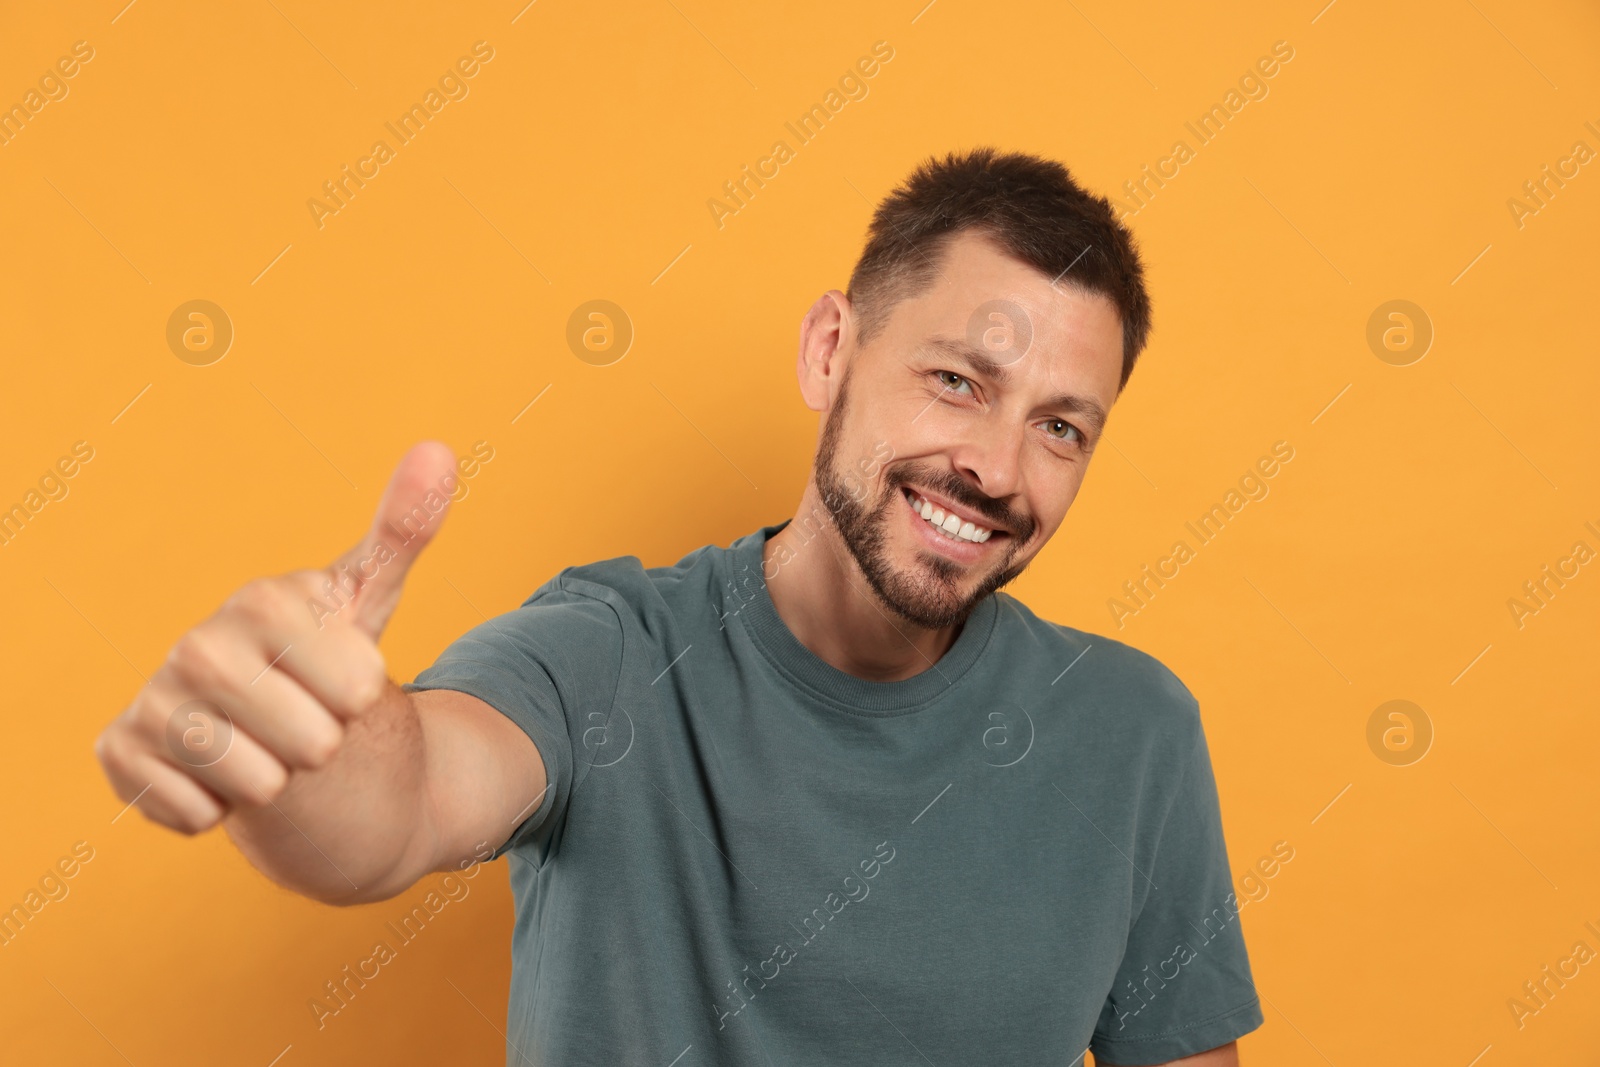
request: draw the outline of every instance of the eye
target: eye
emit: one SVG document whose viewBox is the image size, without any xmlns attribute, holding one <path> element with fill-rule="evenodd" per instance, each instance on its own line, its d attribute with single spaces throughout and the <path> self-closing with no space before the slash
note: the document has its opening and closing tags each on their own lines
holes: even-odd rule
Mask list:
<svg viewBox="0 0 1600 1067">
<path fill-rule="evenodd" d="M 1081 445 L 1083 441 L 1083 434 L 1077 427 L 1063 420 L 1057 419 L 1052 419 L 1045 422 L 1046 432 L 1053 436 L 1065 441 L 1075 441 Z M 1078 436 L 1074 438 L 1067 436 L 1068 431 Z"/>
<path fill-rule="evenodd" d="M 960 389 L 951 387 L 950 380 L 952 379 L 961 386 L 965 386 L 967 391 L 963 395 L 972 395 L 970 382 L 962 376 L 954 372 L 940 370 L 934 372 L 944 386 L 946 390 L 959 393 Z"/>
</svg>

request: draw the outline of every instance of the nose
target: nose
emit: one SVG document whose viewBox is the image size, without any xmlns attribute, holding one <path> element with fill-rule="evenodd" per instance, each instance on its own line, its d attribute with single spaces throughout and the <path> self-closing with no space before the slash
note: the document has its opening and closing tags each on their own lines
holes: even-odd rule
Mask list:
<svg viewBox="0 0 1600 1067">
<path fill-rule="evenodd" d="M 989 497 L 1003 500 L 1019 492 L 1021 477 L 1021 452 L 1026 426 L 1003 420 L 996 412 L 988 418 L 973 421 L 964 437 L 950 449 L 951 460 L 955 470 Z"/>
</svg>

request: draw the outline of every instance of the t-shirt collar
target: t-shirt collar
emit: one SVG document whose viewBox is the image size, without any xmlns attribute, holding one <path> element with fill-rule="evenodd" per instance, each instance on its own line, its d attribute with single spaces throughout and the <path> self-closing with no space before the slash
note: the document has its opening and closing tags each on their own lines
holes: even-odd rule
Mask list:
<svg viewBox="0 0 1600 1067">
<path fill-rule="evenodd" d="M 999 614 L 996 593 L 986 597 L 972 610 L 955 642 L 938 661 L 910 678 L 889 682 L 872 681 L 844 672 L 818 657 L 793 634 L 776 610 L 765 581 L 762 563 L 763 544 L 792 520 L 786 520 L 738 538 L 726 551 L 727 587 L 733 591 L 724 609 L 741 621 L 762 653 L 792 682 L 850 712 L 872 715 L 899 714 L 921 710 L 955 687 L 989 644 Z"/>
</svg>

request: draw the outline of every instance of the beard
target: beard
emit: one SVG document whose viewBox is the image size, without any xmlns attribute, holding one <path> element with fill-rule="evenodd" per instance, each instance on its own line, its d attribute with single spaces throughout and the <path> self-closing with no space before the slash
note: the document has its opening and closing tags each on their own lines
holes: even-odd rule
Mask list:
<svg viewBox="0 0 1600 1067">
<path fill-rule="evenodd" d="M 913 625 L 929 629 L 942 629 L 963 622 L 983 599 L 1011 582 L 1025 570 L 1031 560 L 1010 566 L 1020 547 L 1028 542 L 1035 528 L 1032 520 L 1014 513 L 1000 502 L 977 493 L 966 480 L 951 471 L 903 464 L 885 469 L 883 491 L 877 500 L 868 500 L 859 478 L 838 469 L 838 447 L 843 428 L 852 367 L 847 369 L 838 397 L 825 422 L 814 465 L 813 478 L 841 540 L 880 599 L 891 611 Z M 909 507 L 901 487 L 921 485 L 994 520 L 994 526 L 1008 533 L 1006 553 L 968 594 L 960 590 L 969 568 L 920 549 L 912 566 L 900 570 L 893 565 L 888 541 L 895 508 Z"/>
</svg>

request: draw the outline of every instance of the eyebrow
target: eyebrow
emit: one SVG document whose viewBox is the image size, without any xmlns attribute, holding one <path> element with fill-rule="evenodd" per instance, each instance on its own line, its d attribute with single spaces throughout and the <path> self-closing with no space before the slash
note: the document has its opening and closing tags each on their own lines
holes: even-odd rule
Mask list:
<svg viewBox="0 0 1600 1067">
<path fill-rule="evenodd" d="M 1002 385 L 1010 384 L 1014 379 L 1008 366 L 1000 363 L 985 351 L 964 340 L 935 337 L 924 340 L 921 348 L 926 354 L 941 356 L 965 364 L 967 368 Z M 1046 406 L 1077 414 L 1089 423 L 1097 437 L 1103 430 L 1108 417 L 1105 409 L 1094 399 L 1063 392 L 1052 397 L 1045 402 Z"/>
</svg>

